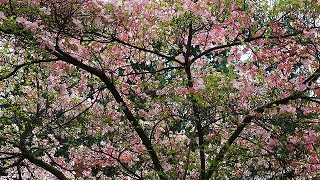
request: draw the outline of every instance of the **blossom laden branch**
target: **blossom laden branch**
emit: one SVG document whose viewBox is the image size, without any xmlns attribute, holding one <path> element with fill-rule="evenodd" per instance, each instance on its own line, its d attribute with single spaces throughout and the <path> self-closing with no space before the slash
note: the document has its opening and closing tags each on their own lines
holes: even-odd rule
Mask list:
<svg viewBox="0 0 320 180">
<path fill-rule="evenodd" d="M 161 179 L 167 179 L 167 178 L 161 165 L 158 157 L 154 149 L 152 144 L 150 143 L 150 139 L 148 138 L 139 122 L 127 106 L 120 94 L 113 83 L 111 81 L 103 72 L 93 67 L 87 65 L 79 61 L 73 57 L 63 51 L 57 46 L 56 45 L 56 50 L 51 53 L 56 56 L 58 58 L 64 61 L 82 69 L 96 76 L 102 81 L 105 83 L 106 87 L 111 93 L 115 99 L 122 107 L 122 109 L 124 113 L 127 118 L 131 123 L 136 132 L 139 136 L 143 143 L 146 147 L 151 158 L 153 162 L 155 170 L 157 171 L 157 173 Z"/>
<path fill-rule="evenodd" d="M 47 59 L 45 60 L 40 60 L 36 61 L 28 62 L 18 65 L 16 65 L 14 69 L 9 73 L 6 75 L 2 77 L 0 77 L 0 81 L 2 81 L 9 78 L 17 73 L 19 69 L 23 68 L 23 67 L 32 65 L 33 64 L 39 64 L 47 62 L 52 62 L 59 61 L 59 59 Z"/>
<path fill-rule="evenodd" d="M 207 179 L 211 179 L 209 178 L 218 170 L 218 166 L 221 161 L 225 156 L 231 146 L 243 131 L 248 124 L 250 124 L 253 119 L 256 118 L 254 115 L 247 115 L 242 122 L 238 125 L 236 129 L 224 144 L 219 152 L 216 156 L 208 169 L 207 176 L 208 174 Z M 292 95 L 282 99 L 271 102 L 265 105 L 259 107 L 252 111 L 255 113 L 262 113 L 264 112 L 266 108 L 270 108 L 275 106 L 290 103 L 288 102 L 302 98 L 303 98 L 303 93 L 301 92 L 297 92 L 293 94 Z"/>
</svg>

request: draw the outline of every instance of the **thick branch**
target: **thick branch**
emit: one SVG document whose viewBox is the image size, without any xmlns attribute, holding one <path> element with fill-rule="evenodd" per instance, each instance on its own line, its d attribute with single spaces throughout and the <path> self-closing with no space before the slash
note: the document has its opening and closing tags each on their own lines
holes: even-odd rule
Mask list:
<svg viewBox="0 0 320 180">
<path fill-rule="evenodd" d="M 7 176 L 6 170 L 14 167 L 18 167 L 20 164 L 25 158 L 24 157 L 20 157 L 19 159 L 10 165 L 5 167 L 0 167 L 0 177 L 3 176 Z"/>
<path fill-rule="evenodd" d="M 192 23 L 190 23 L 189 26 L 188 37 L 187 41 L 186 50 L 187 50 L 185 56 L 185 62 L 187 63 L 189 62 L 189 58 L 191 54 L 189 53 L 191 53 L 192 41 L 193 30 L 192 27 Z"/>
<path fill-rule="evenodd" d="M 204 146 L 205 144 L 204 139 L 204 135 L 203 128 L 201 123 L 201 119 L 199 117 L 199 111 L 197 105 L 197 103 L 192 95 L 191 96 L 192 106 L 194 114 L 197 116 L 196 123 L 197 134 L 198 138 L 200 155 L 200 163 L 201 167 L 200 172 L 200 179 L 203 180 L 206 178 L 206 164 Z M 187 75 L 188 81 L 188 87 L 191 88 L 193 87 L 193 83 L 191 71 L 191 63 L 193 62 L 189 61 L 189 59 L 191 56 L 192 41 L 193 33 L 192 23 L 190 23 L 188 29 L 188 38 L 186 47 L 185 60 L 185 70 Z"/>
<path fill-rule="evenodd" d="M 33 156 L 32 153 L 20 144 L 15 144 L 15 146 L 19 148 L 21 152 L 22 158 L 28 159 L 29 161 L 37 166 L 42 168 L 46 170 L 55 176 L 59 179 L 62 180 L 67 180 L 67 179 L 63 173 L 54 167 L 47 163 Z"/>
<path fill-rule="evenodd" d="M 23 150 L 23 157 L 24 157 L 29 160 L 29 161 L 37 166 L 38 166 L 46 170 L 58 178 L 58 179 L 63 180 L 67 180 L 67 179 L 62 172 L 61 172 L 54 167 L 47 163 L 41 160 L 36 158 L 31 154 L 27 151 Z"/>
<path fill-rule="evenodd" d="M 115 86 L 111 81 L 105 74 L 105 73 L 93 67 L 87 65 L 79 61 L 73 57 L 66 53 L 61 50 L 57 47 L 55 52 L 52 52 L 52 54 L 64 61 L 80 68 L 96 76 L 105 83 L 105 84 L 107 88 L 111 93 L 115 99 L 122 107 L 121 109 L 122 109 L 126 117 L 130 122 L 140 138 L 147 149 L 154 166 L 154 167 L 158 174 L 161 179 L 167 179 L 158 157 L 148 137 L 145 133 L 142 127 L 132 113 L 126 104 L 118 91 Z"/>
</svg>

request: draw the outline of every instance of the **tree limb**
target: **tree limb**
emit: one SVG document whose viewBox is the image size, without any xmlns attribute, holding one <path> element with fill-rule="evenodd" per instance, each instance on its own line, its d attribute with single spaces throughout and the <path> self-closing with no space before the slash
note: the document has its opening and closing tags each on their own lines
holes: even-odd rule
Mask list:
<svg viewBox="0 0 320 180">
<path fill-rule="evenodd" d="M 82 69 L 96 76 L 102 81 L 104 82 L 107 88 L 111 93 L 115 99 L 121 106 L 123 108 L 121 108 L 124 113 L 126 117 L 132 125 L 134 129 L 142 141 L 142 142 L 146 147 L 148 151 L 150 157 L 153 163 L 155 169 L 160 179 L 168 179 L 164 172 L 164 170 L 154 149 L 148 137 L 145 133 L 142 127 L 139 122 L 135 117 L 124 101 L 120 94 L 113 83 L 111 81 L 106 75 L 105 73 L 93 67 L 87 65 L 79 61 L 73 57 L 63 51 L 58 47 L 56 47 L 56 51 L 52 51 L 52 54 L 59 58 L 63 61 L 69 63 Z"/>
</svg>

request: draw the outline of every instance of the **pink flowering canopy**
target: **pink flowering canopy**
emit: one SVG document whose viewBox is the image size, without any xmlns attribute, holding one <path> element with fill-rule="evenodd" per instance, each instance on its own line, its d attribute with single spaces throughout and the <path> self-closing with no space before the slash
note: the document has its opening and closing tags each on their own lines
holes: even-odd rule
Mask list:
<svg viewBox="0 0 320 180">
<path fill-rule="evenodd" d="M 205 179 L 282 179 L 289 178 L 311 179 L 320 177 L 320 30 L 320 3 L 316 0 L 193 0 L 7 0 L 0 1 L 0 177 L 12 179 Z"/>
</svg>

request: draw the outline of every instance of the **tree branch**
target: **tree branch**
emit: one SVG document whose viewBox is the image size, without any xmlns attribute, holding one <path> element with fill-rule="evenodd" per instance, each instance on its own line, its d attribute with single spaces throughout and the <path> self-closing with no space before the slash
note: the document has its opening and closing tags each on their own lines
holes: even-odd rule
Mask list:
<svg viewBox="0 0 320 180">
<path fill-rule="evenodd" d="M 15 74 L 16 74 L 17 71 L 22 68 L 26 66 L 28 66 L 34 64 L 38 64 L 44 62 L 50 62 L 59 61 L 59 59 L 49 59 L 45 60 L 41 60 L 29 62 L 25 63 L 15 66 L 14 70 L 12 71 L 7 75 L 3 77 L 0 77 L 0 81 L 4 80 L 5 79 L 9 78 Z"/>
<path fill-rule="evenodd" d="M 192 108 L 194 113 L 197 118 L 195 123 L 196 125 L 198 140 L 199 144 L 200 158 L 200 163 L 201 167 L 200 172 L 200 179 L 203 180 L 206 178 L 206 163 L 204 145 L 205 147 L 204 135 L 203 126 L 202 128 L 201 120 L 199 116 L 199 112 L 196 100 L 195 100 L 193 95 L 190 96 L 190 97 L 192 104 Z M 187 75 L 188 82 L 188 86 L 189 88 L 193 88 L 193 82 L 191 70 L 191 62 L 193 61 L 189 61 L 190 56 L 191 58 L 192 39 L 193 31 L 192 27 L 192 23 L 189 23 L 188 37 L 187 41 L 185 57 L 185 71 Z"/>
<path fill-rule="evenodd" d="M 56 169 L 56 168 L 45 162 L 35 157 L 29 152 L 25 149 L 24 148 L 20 148 L 23 154 L 23 158 L 24 157 L 29 160 L 29 161 L 37 166 L 38 166 L 46 170 L 58 178 L 58 179 L 63 180 L 67 180 L 67 179 L 64 174 L 60 171 Z"/>
<path fill-rule="evenodd" d="M 239 136 L 247 125 L 256 117 L 254 116 L 249 115 L 245 117 L 242 123 L 238 125 L 236 129 L 232 134 L 227 141 L 222 147 L 220 151 L 215 158 L 213 162 L 208 169 L 207 178 L 209 180 L 210 178 L 217 169 L 219 164 L 223 159 L 225 155 L 228 151 L 230 147 L 235 141 Z M 285 104 L 292 100 L 296 100 L 297 99 L 302 98 L 302 96 L 301 92 L 297 92 L 299 93 L 294 93 L 294 94 L 286 98 L 281 99 L 276 101 L 271 102 L 265 105 L 259 107 L 254 110 L 254 112 L 259 113 L 263 113 L 266 108 L 269 108 L 275 106 L 273 105 L 278 105 Z"/>
<path fill-rule="evenodd" d="M 107 88 L 111 93 L 115 99 L 121 106 L 123 108 L 121 108 L 124 113 L 126 117 L 129 121 L 147 149 L 150 157 L 153 163 L 155 169 L 160 179 L 167 179 L 167 176 L 165 174 L 158 157 L 148 137 L 145 133 L 142 127 L 139 122 L 134 116 L 126 104 L 118 91 L 115 86 L 111 81 L 105 74 L 105 73 L 93 67 L 87 65 L 79 61 L 73 57 L 68 54 L 64 52 L 57 46 L 56 47 L 56 51 L 53 51 L 52 54 L 59 58 L 63 61 L 69 63 L 82 69 L 96 76 L 102 81 L 104 82 Z"/>
<path fill-rule="evenodd" d="M 267 37 L 263 35 L 263 34 L 257 37 L 253 37 L 247 38 L 242 41 L 236 40 L 232 43 L 227 44 L 214 47 L 208 49 L 204 51 L 198 55 L 191 59 L 191 63 L 192 63 L 201 57 L 215 50 L 223 49 L 226 48 L 231 47 L 236 45 L 240 45 L 244 42 L 251 42 L 260 39 L 274 39 L 285 38 L 294 36 L 298 35 L 302 33 L 301 31 L 298 32 L 281 36 L 271 36 Z"/>
<path fill-rule="evenodd" d="M 114 38 L 115 41 L 119 43 L 127 46 L 141 51 L 146 52 L 153 54 L 154 54 L 165 59 L 173 61 L 179 63 L 177 64 L 181 64 L 183 63 L 179 61 L 172 57 L 156 52 L 155 51 L 140 47 L 130 44 L 121 40 L 117 38 Z"/>
</svg>

